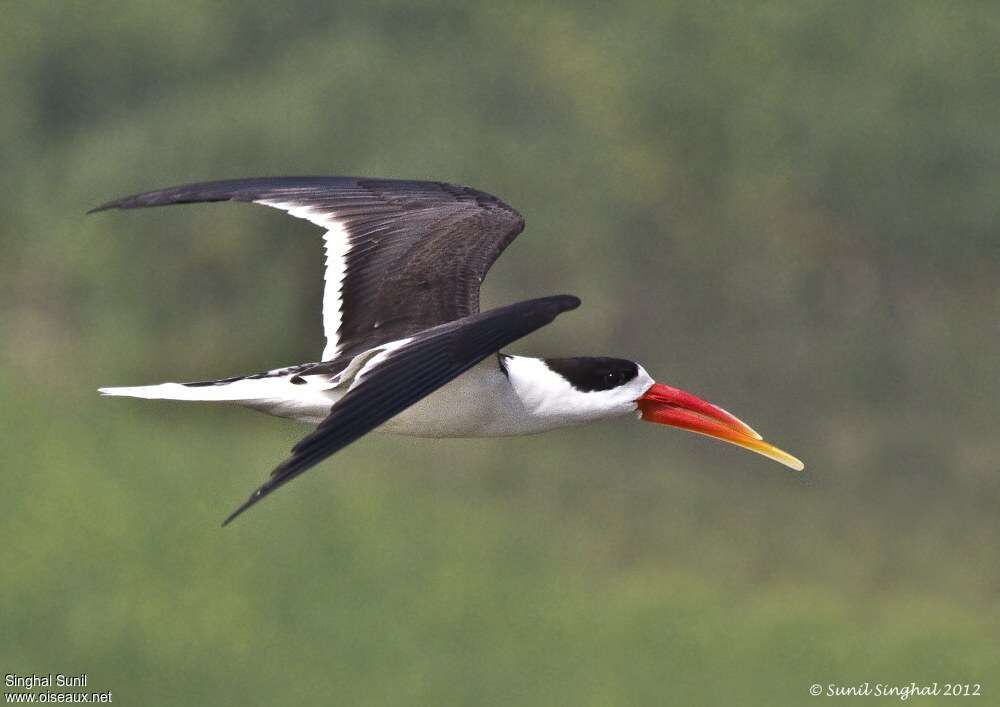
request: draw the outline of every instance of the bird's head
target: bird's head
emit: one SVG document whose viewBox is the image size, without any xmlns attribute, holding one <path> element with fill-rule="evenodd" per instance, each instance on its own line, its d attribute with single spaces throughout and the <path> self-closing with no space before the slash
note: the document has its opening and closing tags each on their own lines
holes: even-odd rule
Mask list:
<svg viewBox="0 0 1000 707">
<path fill-rule="evenodd" d="M 756 431 L 727 411 L 688 392 L 654 381 L 641 365 L 631 361 L 612 358 L 585 357 L 581 358 L 544 359 L 544 365 L 571 386 L 574 392 L 572 405 L 605 410 L 605 415 L 635 411 L 641 419 L 706 435 L 744 448 L 770 458 L 795 470 L 801 470 L 805 467 L 800 460 L 764 441 Z"/>
</svg>

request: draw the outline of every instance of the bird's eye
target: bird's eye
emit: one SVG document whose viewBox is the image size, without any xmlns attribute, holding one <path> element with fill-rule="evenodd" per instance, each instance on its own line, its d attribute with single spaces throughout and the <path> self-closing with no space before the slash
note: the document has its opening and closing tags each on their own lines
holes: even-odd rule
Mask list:
<svg viewBox="0 0 1000 707">
<path fill-rule="evenodd" d="M 605 373 L 605 382 L 608 386 L 613 387 L 619 385 L 621 382 L 621 374 L 618 372 L 612 372 Z"/>
</svg>

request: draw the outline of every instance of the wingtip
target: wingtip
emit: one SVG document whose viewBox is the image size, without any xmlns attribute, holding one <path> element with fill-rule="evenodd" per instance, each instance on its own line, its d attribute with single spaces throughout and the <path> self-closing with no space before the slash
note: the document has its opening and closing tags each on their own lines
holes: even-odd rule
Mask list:
<svg viewBox="0 0 1000 707">
<path fill-rule="evenodd" d="M 246 501 L 237 508 L 222 522 L 221 527 L 225 527 L 243 513 L 251 507 L 267 494 L 266 493 L 263 486 L 254 492 Z"/>
<path fill-rule="evenodd" d="M 579 297 L 568 294 L 553 296 L 551 299 L 558 307 L 561 312 L 578 308 L 582 303 Z"/>
<path fill-rule="evenodd" d="M 245 511 L 246 507 L 246 503 L 238 508 L 222 521 L 221 527 L 225 527 L 233 521 L 237 517 Z"/>
<path fill-rule="evenodd" d="M 224 519 L 220 527 L 225 527 L 234 520 L 252 505 L 253 496 L 251 499 L 245 502 Z"/>
<path fill-rule="evenodd" d="M 120 207 L 120 201 L 113 201 L 107 202 L 91 209 L 86 212 L 86 215 L 89 215 L 104 211 L 109 210 Z"/>
</svg>

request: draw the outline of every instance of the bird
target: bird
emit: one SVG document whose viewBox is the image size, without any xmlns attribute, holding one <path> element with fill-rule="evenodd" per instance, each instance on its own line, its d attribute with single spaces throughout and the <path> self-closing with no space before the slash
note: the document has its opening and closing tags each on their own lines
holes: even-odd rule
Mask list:
<svg viewBox="0 0 1000 707">
<path fill-rule="evenodd" d="M 796 471 L 805 468 L 800 460 L 763 440 L 762 436 L 728 411 L 680 389 L 656 381 L 635 361 L 603 356 L 540 358 L 508 354 L 501 350 L 582 304 L 574 295 L 559 295 L 531 299 L 480 312 L 480 287 L 489 268 L 525 227 L 523 216 L 499 198 L 474 188 L 445 182 L 355 177 L 260 177 L 194 183 L 140 193 L 104 203 L 88 212 L 207 202 L 245 202 L 275 208 L 325 229 L 325 280 L 322 313 L 325 344 L 320 360 L 225 379 L 98 389 L 105 396 L 231 403 L 316 426 L 224 522 L 225 526 L 274 491 L 371 431 L 430 438 L 498 437 L 533 434 L 627 415 L 713 437 L 766 456 Z"/>
</svg>

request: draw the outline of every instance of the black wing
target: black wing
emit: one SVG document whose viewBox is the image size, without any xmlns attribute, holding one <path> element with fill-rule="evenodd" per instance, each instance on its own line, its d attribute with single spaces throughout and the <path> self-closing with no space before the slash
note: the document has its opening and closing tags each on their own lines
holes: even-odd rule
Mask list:
<svg viewBox="0 0 1000 707">
<path fill-rule="evenodd" d="M 295 445 L 290 456 L 272 472 L 271 478 L 251 495 L 248 500 L 224 521 L 225 525 L 270 493 L 308 469 L 351 443 L 433 392 L 499 349 L 549 323 L 560 313 L 578 307 L 581 302 L 576 297 L 564 295 L 526 301 L 447 323 L 421 333 L 413 341 L 394 351 L 336 403 L 330 415 L 309 435 Z"/>
<path fill-rule="evenodd" d="M 380 344 L 405 338 L 424 330 L 478 312 L 480 284 L 496 258 L 525 227 L 522 216 L 496 197 L 469 187 L 445 183 L 344 177 L 279 177 L 219 181 L 185 185 L 130 196 L 103 204 L 90 213 L 115 208 L 126 209 L 184 203 L 228 201 L 253 202 L 281 209 L 328 229 L 327 287 L 324 299 L 324 322 L 328 342 L 323 359 L 356 354 Z"/>
</svg>

